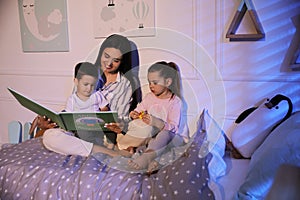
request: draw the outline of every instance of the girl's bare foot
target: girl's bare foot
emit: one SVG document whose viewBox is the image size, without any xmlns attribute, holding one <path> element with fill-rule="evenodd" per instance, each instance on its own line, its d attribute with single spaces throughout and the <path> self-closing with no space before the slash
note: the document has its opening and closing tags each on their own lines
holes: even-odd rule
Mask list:
<svg viewBox="0 0 300 200">
<path fill-rule="evenodd" d="M 151 174 L 152 173 L 158 170 L 159 170 L 160 165 L 159 162 L 158 162 L 155 160 L 153 160 L 148 166 L 147 172 Z"/>
</svg>

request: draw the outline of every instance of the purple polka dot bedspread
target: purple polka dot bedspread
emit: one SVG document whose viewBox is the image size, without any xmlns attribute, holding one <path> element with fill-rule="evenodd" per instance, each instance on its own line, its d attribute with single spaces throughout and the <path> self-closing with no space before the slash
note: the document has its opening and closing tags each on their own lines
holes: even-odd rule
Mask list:
<svg viewBox="0 0 300 200">
<path fill-rule="evenodd" d="M 0 200 L 11 200 L 18 199 L 23 200 L 35 199 L 39 200 L 46 199 L 62 200 L 75 199 L 91 200 L 102 199 L 123 199 L 127 200 L 140 199 L 214 199 L 214 194 L 210 189 L 208 185 L 209 176 L 208 167 L 208 163 L 212 156 L 209 154 L 201 159 L 198 155 L 199 150 L 203 141 L 203 137 L 196 137 L 192 143 L 186 148 L 184 153 L 173 162 L 163 167 L 156 173 L 150 175 L 143 173 L 134 173 L 113 168 L 102 162 L 92 156 L 87 157 L 62 155 L 49 151 L 43 147 L 41 138 L 35 138 L 18 144 L 4 145 L 0 151 Z"/>
</svg>

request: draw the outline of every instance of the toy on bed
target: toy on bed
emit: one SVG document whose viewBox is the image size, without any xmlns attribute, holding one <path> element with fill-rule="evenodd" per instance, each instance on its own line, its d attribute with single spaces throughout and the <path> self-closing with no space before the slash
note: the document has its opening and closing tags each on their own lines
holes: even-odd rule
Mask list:
<svg viewBox="0 0 300 200">
<path fill-rule="evenodd" d="M 288 165 L 296 167 L 300 167 L 300 111 L 292 113 L 293 111 L 292 101 L 286 96 L 280 94 L 269 100 L 265 100 L 252 109 L 247 110 L 241 114 L 235 123 L 233 129 L 229 129 L 232 137 L 233 143 L 238 151 L 245 157 L 250 158 L 248 168 L 245 172 L 245 180 L 242 180 L 233 198 L 245 200 L 249 199 L 265 199 L 270 191 L 271 187 L 274 183 L 275 176 L 281 166 Z"/>
<path fill-rule="evenodd" d="M 226 166 L 222 158 L 224 153 L 225 143 L 224 139 L 221 134 L 221 131 L 210 117 L 205 110 L 200 117 L 198 123 L 198 128 L 190 142 L 184 146 L 173 148 L 162 156 L 160 163 L 164 165 L 157 173 L 149 175 L 142 172 L 136 172 L 120 170 L 108 161 L 117 163 L 122 161 L 121 156 L 119 161 L 115 158 L 110 160 L 103 154 L 97 154 L 93 156 L 86 157 L 61 155 L 50 151 L 43 147 L 41 137 L 31 139 L 21 143 L 12 145 L 5 147 L 0 150 L 0 199 L 214 199 L 219 192 L 214 183 L 220 175 L 224 175 Z M 217 131 L 211 135 L 220 135 L 211 142 L 208 131 Z M 210 129 L 211 126 L 216 128 Z"/>
<path fill-rule="evenodd" d="M 240 187 L 236 196 L 236 199 L 264 199 L 268 194 L 274 181 L 277 172 L 281 166 L 286 164 L 300 168 L 300 112 L 298 111 L 272 131 L 266 139 L 253 154 L 251 158 L 247 175 L 245 180 Z"/>
<path fill-rule="evenodd" d="M 266 98 L 259 102 L 251 108 L 247 109 L 241 113 L 226 133 L 230 135 L 232 142 L 232 146 L 230 147 L 233 152 L 234 157 L 239 158 L 250 158 L 254 152 L 270 133 L 273 130 L 281 123 L 291 116 L 293 109 L 293 105 L 291 100 L 287 97 L 281 94 L 276 94 L 272 99 Z"/>
</svg>

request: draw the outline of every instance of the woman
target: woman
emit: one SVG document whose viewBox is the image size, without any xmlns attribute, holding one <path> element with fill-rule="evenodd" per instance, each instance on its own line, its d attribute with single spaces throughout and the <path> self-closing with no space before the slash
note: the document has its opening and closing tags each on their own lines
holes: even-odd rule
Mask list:
<svg viewBox="0 0 300 200">
<path fill-rule="evenodd" d="M 100 48 L 98 56 L 94 65 L 99 66 L 101 79 L 99 81 L 98 87 L 102 92 L 108 101 L 110 109 L 117 111 L 121 122 L 128 122 L 130 109 L 136 107 L 136 104 L 141 100 L 137 78 L 133 76 L 131 71 L 132 67 L 132 53 L 130 41 L 126 37 L 115 34 L 106 38 Z M 88 142 L 64 133 L 66 131 L 57 132 L 57 130 L 49 129 L 55 127 L 56 125 L 43 118 L 40 117 L 39 122 L 39 127 L 46 129 L 43 138 L 43 142 L 46 148 L 47 148 L 58 153 L 64 154 L 88 156 L 91 152 L 102 152 L 112 156 L 118 155 L 118 153 L 101 146 L 95 145 L 91 142 Z M 113 132 L 106 133 L 106 135 L 113 144 L 115 143 L 116 134 Z M 122 131 L 118 126 L 110 126 L 109 128 L 118 133 Z M 79 133 L 79 137 L 85 138 L 83 134 Z"/>
</svg>

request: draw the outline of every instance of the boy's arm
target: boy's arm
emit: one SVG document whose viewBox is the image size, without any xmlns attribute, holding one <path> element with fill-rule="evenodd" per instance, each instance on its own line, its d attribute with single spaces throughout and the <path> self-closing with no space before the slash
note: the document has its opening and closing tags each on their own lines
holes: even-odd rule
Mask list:
<svg viewBox="0 0 300 200">
<path fill-rule="evenodd" d="M 98 109 L 101 111 L 109 111 L 110 109 L 108 105 L 105 106 L 101 108 Z"/>
</svg>

